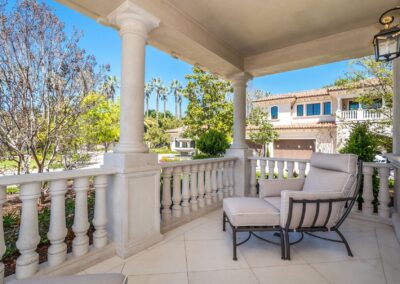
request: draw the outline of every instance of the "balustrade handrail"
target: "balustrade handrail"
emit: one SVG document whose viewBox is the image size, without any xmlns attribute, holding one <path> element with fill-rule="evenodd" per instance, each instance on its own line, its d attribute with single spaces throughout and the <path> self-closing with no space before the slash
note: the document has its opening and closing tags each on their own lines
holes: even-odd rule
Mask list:
<svg viewBox="0 0 400 284">
<path fill-rule="evenodd" d="M 28 183 L 46 181 L 50 181 L 64 179 L 73 179 L 81 177 L 86 177 L 104 175 L 112 175 L 117 173 L 117 170 L 113 168 L 93 168 L 91 169 L 80 169 L 74 170 L 58 171 L 42 173 L 35 173 L 19 175 L 5 176 L 0 176 L 0 186 L 15 185 L 17 184 L 20 185 Z"/>
<path fill-rule="evenodd" d="M 237 157 L 222 157 L 220 158 L 212 158 L 195 160 L 191 160 L 175 162 L 170 162 L 160 163 L 161 168 L 169 168 L 186 166 L 203 164 L 210 163 L 219 162 L 230 161 L 234 161 L 238 159 Z"/>
<path fill-rule="evenodd" d="M 367 167 L 382 168 L 388 168 L 392 169 L 394 168 L 392 164 L 388 163 L 384 163 L 370 162 L 363 162 L 363 167 Z"/>
<path fill-rule="evenodd" d="M 283 158 L 279 158 L 265 157 L 254 156 L 247 158 L 250 160 L 257 160 L 274 161 L 284 161 L 297 162 L 304 163 L 308 163 L 311 161 L 308 159 L 301 159 Z"/>
</svg>

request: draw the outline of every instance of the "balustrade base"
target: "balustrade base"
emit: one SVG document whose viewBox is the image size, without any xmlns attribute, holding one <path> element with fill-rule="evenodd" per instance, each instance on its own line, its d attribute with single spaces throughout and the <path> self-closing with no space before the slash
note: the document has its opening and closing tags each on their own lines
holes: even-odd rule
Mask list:
<svg viewBox="0 0 400 284">
<path fill-rule="evenodd" d="M 364 214 L 360 211 L 351 211 L 350 215 L 349 217 L 353 219 L 364 221 L 372 222 L 380 224 L 391 225 L 393 225 L 392 219 L 390 218 L 384 218 L 375 213 L 371 215 L 366 215 Z"/>
<path fill-rule="evenodd" d="M 393 229 L 394 227 L 395 234 L 399 243 L 400 243 L 400 214 L 398 213 L 393 213 L 392 217 Z"/>
</svg>

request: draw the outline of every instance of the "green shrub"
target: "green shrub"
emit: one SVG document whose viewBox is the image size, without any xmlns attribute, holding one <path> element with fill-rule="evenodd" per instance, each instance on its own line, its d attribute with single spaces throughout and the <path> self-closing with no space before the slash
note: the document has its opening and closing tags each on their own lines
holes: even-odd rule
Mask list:
<svg viewBox="0 0 400 284">
<path fill-rule="evenodd" d="M 211 129 L 206 132 L 202 134 L 197 143 L 197 147 L 202 153 L 203 154 L 207 155 L 210 157 L 217 157 L 222 156 L 225 152 L 229 145 L 226 135 L 222 133 Z"/>
</svg>

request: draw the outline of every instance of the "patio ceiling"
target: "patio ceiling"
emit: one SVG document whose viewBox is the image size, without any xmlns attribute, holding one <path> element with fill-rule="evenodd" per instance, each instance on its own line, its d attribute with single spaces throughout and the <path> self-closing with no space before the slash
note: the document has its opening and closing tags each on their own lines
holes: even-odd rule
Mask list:
<svg viewBox="0 0 400 284">
<path fill-rule="evenodd" d="M 243 70 L 254 76 L 259 76 L 301 68 L 372 54 L 372 37 L 380 28 L 376 21 L 382 12 L 399 4 L 399 0 L 318 0 L 206 0 L 198 1 L 176 0 L 129 0 L 133 3 L 141 7 L 161 20 L 161 25 L 150 33 L 149 44 L 192 64 L 197 64 L 222 75 L 227 75 Z M 56 0 L 88 16 L 106 23 L 105 18 L 124 0 Z"/>
</svg>

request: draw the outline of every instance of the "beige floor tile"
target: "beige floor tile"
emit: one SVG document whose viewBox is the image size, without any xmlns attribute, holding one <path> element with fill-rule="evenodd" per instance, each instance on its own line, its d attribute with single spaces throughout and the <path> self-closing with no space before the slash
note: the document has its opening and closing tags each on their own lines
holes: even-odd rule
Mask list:
<svg viewBox="0 0 400 284">
<path fill-rule="evenodd" d="M 278 266 L 258 268 L 254 268 L 253 270 L 260 284 L 324 284 L 330 284 L 322 276 L 308 265 L 293 265 L 289 266 Z"/>
<path fill-rule="evenodd" d="M 396 284 L 400 282 L 400 248 L 392 247 L 394 246 L 381 246 L 380 248 L 382 257 L 382 261 L 384 270 L 388 284 Z"/>
<path fill-rule="evenodd" d="M 124 260 L 117 256 L 115 256 L 87 269 L 86 270 L 87 274 L 96 273 L 106 273 L 108 272 L 113 273 L 117 272 L 120 273 L 124 264 Z"/>
<path fill-rule="evenodd" d="M 128 283 L 131 284 L 182 284 L 186 284 L 188 283 L 187 278 L 187 273 L 168 273 L 166 274 L 144 275 L 129 276 L 128 279 Z"/>
<path fill-rule="evenodd" d="M 377 238 L 379 245 L 391 246 L 392 247 L 396 248 L 400 248 L 400 245 L 397 239 L 394 231 L 393 228 L 388 226 L 388 227 L 377 230 L 376 231 Z"/>
<path fill-rule="evenodd" d="M 189 284 L 202 284 L 206 283 L 209 284 L 257 284 L 258 282 L 251 270 L 247 269 L 241 269 L 237 270 L 224 270 L 214 271 L 192 272 L 189 273 Z"/>
<path fill-rule="evenodd" d="M 186 247 L 188 267 L 188 271 L 204 271 L 215 270 L 230 269 L 249 268 L 244 258 L 238 250 L 238 260 L 234 262 L 232 258 L 233 256 L 231 243 L 225 240 L 204 240 L 202 241 L 186 241 Z"/>
<path fill-rule="evenodd" d="M 360 220 L 349 218 L 347 218 L 340 228 L 341 232 L 356 231 L 371 231 L 377 229 L 384 228 L 389 226 L 377 223 Z"/>
<path fill-rule="evenodd" d="M 191 230 L 185 233 L 185 240 L 231 240 L 231 236 L 230 232 L 226 231 L 226 232 L 222 231 L 222 223 L 217 220 L 216 220 L 203 224 L 198 227 Z"/>
<path fill-rule="evenodd" d="M 375 260 L 358 260 L 326 263 L 312 264 L 312 266 L 333 284 L 344 284 L 348 283 L 351 284 L 355 283 L 370 284 L 382 284 L 386 283 L 384 275 L 381 264 L 379 259 Z"/>
<path fill-rule="evenodd" d="M 157 246 L 142 253 L 138 256 L 133 258 L 126 262 L 123 272 L 126 275 L 158 274 L 165 273 L 169 273 L 186 272 L 186 261 L 185 252 L 184 241 L 171 241 L 158 246 Z"/>
</svg>

